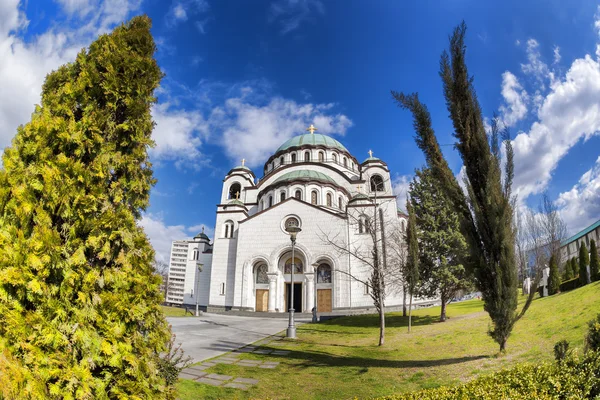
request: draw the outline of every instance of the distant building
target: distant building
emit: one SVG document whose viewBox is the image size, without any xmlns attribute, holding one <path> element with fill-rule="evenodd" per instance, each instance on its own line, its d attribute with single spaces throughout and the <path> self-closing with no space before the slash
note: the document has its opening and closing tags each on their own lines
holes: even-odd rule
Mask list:
<svg viewBox="0 0 600 400">
<path fill-rule="evenodd" d="M 212 262 L 212 246 L 209 242 L 208 236 L 204 234 L 204 229 L 191 240 L 183 240 L 173 241 L 169 263 L 168 286 L 166 300 L 167 303 L 176 304 L 196 304 L 196 295 L 200 294 L 199 303 L 206 303 L 208 299 L 209 281 L 206 277 L 210 275 L 210 269 Z M 198 267 L 199 265 L 206 274 L 201 273 Z"/>
<path fill-rule="evenodd" d="M 600 219 L 593 224 L 567 239 L 561 243 L 561 265 L 565 263 L 568 259 L 579 257 L 579 250 L 584 242 L 589 252 L 590 242 L 593 238 L 597 245 L 600 238 Z"/>
</svg>

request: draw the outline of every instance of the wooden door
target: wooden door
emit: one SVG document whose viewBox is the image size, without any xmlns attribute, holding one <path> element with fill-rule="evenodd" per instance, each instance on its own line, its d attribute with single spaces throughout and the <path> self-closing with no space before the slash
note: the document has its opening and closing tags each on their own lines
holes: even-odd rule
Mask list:
<svg viewBox="0 0 600 400">
<path fill-rule="evenodd" d="M 257 289 L 256 292 L 256 304 L 255 311 L 260 312 L 267 312 L 268 310 L 268 306 L 269 290 L 267 289 Z"/>
<path fill-rule="evenodd" d="M 318 312 L 332 312 L 332 289 L 318 289 L 317 294 L 317 306 Z"/>
</svg>

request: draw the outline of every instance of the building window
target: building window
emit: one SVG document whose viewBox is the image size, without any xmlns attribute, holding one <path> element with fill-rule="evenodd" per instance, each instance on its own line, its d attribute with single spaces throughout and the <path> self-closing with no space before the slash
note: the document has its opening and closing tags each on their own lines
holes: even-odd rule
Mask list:
<svg viewBox="0 0 600 400">
<path fill-rule="evenodd" d="M 373 175 L 370 179 L 370 183 L 371 191 L 373 192 L 377 192 L 384 191 L 384 185 L 383 178 L 379 175 Z"/>
<path fill-rule="evenodd" d="M 401 220 L 401 225 L 400 223 L 401 228 L 401 232 L 405 232 L 406 228 L 405 225 L 405 221 L 403 220 Z"/>
<path fill-rule="evenodd" d="M 361 234 L 363 233 L 363 221 L 362 217 L 359 217 L 358 224 L 358 233 Z"/>
<path fill-rule="evenodd" d="M 297 218 L 293 217 L 291 217 L 287 219 L 284 224 L 286 228 L 291 227 L 299 227 L 300 225 L 300 224 Z"/>
<path fill-rule="evenodd" d="M 280 201 L 283 202 L 286 198 L 286 194 L 285 192 L 281 192 L 280 197 Z"/>
<path fill-rule="evenodd" d="M 324 157 L 324 153 L 323 152 L 319 152 L 318 154 L 319 160 L 319 162 L 323 162 L 325 161 Z"/>
<path fill-rule="evenodd" d="M 273 197 L 271 196 L 269 196 L 269 207 L 272 207 L 273 203 Z"/>
<path fill-rule="evenodd" d="M 296 157 L 297 157 L 295 153 L 294 152 L 291 156 L 291 162 L 294 163 L 296 162 Z"/>
<path fill-rule="evenodd" d="M 332 207 L 332 195 L 329 193 L 327 193 L 326 198 L 326 203 L 328 207 Z"/>
<path fill-rule="evenodd" d="M 199 258 L 199 253 L 198 249 L 194 249 L 193 251 L 192 260 L 198 260 Z"/>
<path fill-rule="evenodd" d="M 221 295 L 225 295 L 225 283 L 221 283 L 220 286 L 220 290 L 219 294 Z"/>
<path fill-rule="evenodd" d="M 296 190 L 295 194 L 295 198 L 301 200 L 302 200 L 302 191 L 300 190 Z"/>
<path fill-rule="evenodd" d="M 320 265 L 319 266 L 317 270 L 317 283 L 321 283 L 330 284 L 331 282 L 332 270 L 330 265 L 329 267 L 329 265 L 325 263 Z"/>
<path fill-rule="evenodd" d="M 308 151 L 304 153 L 304 160 L 305 162 L 309 162 L 310 160 L 310 151 L 309 153 Z"/>
<path fill-rule="evenodd" d="M 229 220 L 225 222 L 224 227 L 224 237 L 227 238 L 233 238 L 233 236 L 234 226 L 233 221 Z"/>
<path fill-rule="evenodd" d="M 311 204 L 316 205 L 318 204 L 318 195 L 317 191 L 312 191 L 311 196 Z"/>
<path fill-rule="evenodd" d="M 343 202 L 342 197 L 339 197 L 338 202 L 338 208 L 341 210 L 343 207 Z"/>
<path fill-rule="evenodd" d="M 268 284 L 269 282 L 268 276 L 267 273 L 268 269 L 266 264 L 262 264 L 257 267 L 256 272 L 256 283 L 259 284 Z"/>
<path fill-rule="evenodd" d="M 343 161 L 344 168 L 345 166 L 347 169 L 347 160 L 344 156 Z"/>
<path fill-rule="evenodd" d="M 362 292 L 366 295 L 369 295 L 369 288 L 368 284 L 365 283 L 364 286 L 364 292 Z"/>
<path fill-rule="evenodd" d="M 366 217 L 364 218 L 364 222 L 365 232 L 367 233 L 371 233 L 371 223 L 370 218 Z"/>
<path fill-rule="evenodd" d="M 236 182 L 230 186 L 229 193 L 229 199 L 235 199 L 240 197 L 241 193 L 241 186 L 240 184 Z"/>
<path fill-rule="evenodd" d="M 333 153 L 335 154 L 332 154 L 332 159 L 334 163 L 337 163 L 337 154 Z"/>
</svg>

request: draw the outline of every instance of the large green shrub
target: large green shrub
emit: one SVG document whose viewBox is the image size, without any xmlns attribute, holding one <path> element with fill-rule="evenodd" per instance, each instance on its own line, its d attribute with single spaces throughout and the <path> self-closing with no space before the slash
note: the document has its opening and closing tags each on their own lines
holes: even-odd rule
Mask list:
<svg viewBox="0 0 600 400">
<path fill-rule="evenodd" d="M 171 395 L 159 369 L 159 354 L 165 350 L 169 339 L 169 330 L 161 309 L 160 279 L 151 268 L 154 252 L 145 233 L 138 223 L 149 202 L 150 189 L 155 182 L 148 156 L 153 126 L 150 110 L 162 74 L 154 58 L 156 47 L 150 32 L 149 17 L 137 17 L 108 34 L 103 35 L 77 55 L 76 60 L 47 75 L 42 91 L 41 105 L 37 106 L 30 122 L 19 128 L 11 146 L 5 150 L 0 177 L 0 392 L 6 399 L 104 399 L 109 398 L 160 399 Z"/>
<path fill-rule="evenodd" d="M 592 239 L 590 242 L 590 271 L 592 283 L 593 282 L 600 280 L 600 258 L 598 253 L 598 249 L 597 249 L 595 240 Z"/>
<path fill-rule="evenodd" d="M 585 338 L 585 344 L 586 350 L 600 351 L 600 314 L 598 314 L 596 318 L 588 322 L 588 331 Z"/>
<path fill-rule="evenodd" d="M 569 280 L 561 283 L 559 287 L 560 288 L 560 292 L 564 292 L 576 289 L 580 286 L 580 282 L 578 277 Z"/>
</svg>

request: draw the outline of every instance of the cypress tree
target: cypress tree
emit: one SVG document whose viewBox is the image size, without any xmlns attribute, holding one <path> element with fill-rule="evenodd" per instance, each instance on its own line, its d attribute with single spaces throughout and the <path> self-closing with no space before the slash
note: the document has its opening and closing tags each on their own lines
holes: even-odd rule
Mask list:
<svg viewBox="0 0 600 400">
<path fill-rule="evenodd" d="M 590 243 L 590 270 L 592 281 L 593 282 L 600 280 L 600 261 L 598 253 L 598 249 L 597 249 L 595 240 L 592 239 Z"/>
<path fill-rule="evenodd" d="M 587 267 L 589 264 L 589 257 L 587 247 L 583 241 L 580 248 L 579 257 L 579 280 L 581 287 L 589 283 L 588 280 Z"/>
<path fill-rule="evenodd" d="M 64 65 L 48 75 L 42 89 L 41 105 L 37 106 L 29 123 L 19 127 L 11 146 L 5 150 L 0 178 L 0 347 L 0 398 L 166 398 L 168 390 L 157 366 L 157 357 L 166 347 L 170 332 L 159 305 L 162 299 L 159 289 L 160 279 L 152 270 L 154 252 L 138 221 L 148 205 L 150 189 L 155 182 L 148 156 L 153 126 L 150 111 L 162 74 L 153 56 L 156 49 L 150 30 L 150 19 L 138 17 L 102 36 L 78 54 L 74 62 Z"/>
<path fill-rule="evenodd" d="M 474 273 L 476 286 L 482 293 L 484 308 L 492 318 L 493 328 L 489 333 L 499 345 L 501 352 L 505 350 L 506 343 L 514 325 L 524 314 L 533 300 L 533 295 L 529 297 L 520 313 L 516 313 L 517 303 L 517 271 L 515 263 L 513 216 L 511 188 L 514 172 L 512 145 L 507 131 L 500 132 L 496 117 L 493 122 L 491 138 L 486 133 L 481 110 L 473 84 L 473 77 L 469 75 L 465 61 L 466 57 L 465 35 L 467 26 L 463 23 L 454 30 L 450 40 L 450 51 L 442 54 L 440 65 L 440 73 L 443 83 L 446 102 L 457 140 L 455 147 L 461 156 L 466 172 L 465 182 L 467 194 L 463 192 L 442 153 L 432 125 L 430 114 L 426 106 L 421 103 L 417 94 L 405 94 L 392 91 L 392 95 L 399 106 L 412 112 L 417 144 L 423 152 L 429 167 L 460 217 L 461 231 L 467 242 L 470 255 L 464 264 Z M 500 136 L 504 140 L 506 163 L 501 163 L 501 151 Z M 505 173 L 502 178 L 502 169 L 503 164 Z"/>
<path fill-rule="evenodd" d="M 574 278 L 571 265 L 571 259 L 567 259 L 564 265 L 564 281 L 566 281 L 570 280 Z"/>
<path fill-rule="evenodd" d="M 572 277 L 573 279 L 578 277 L 579 275 L 579 269 L 576 256 L 570 259 L 570 263 Z"/>
<path fill-rule="evenodd" d="M 560 277 L 558 267 L 555 256 L 553 254 L 549 261 L 549 276 L 548 289 L 549 295 L 553 295 L 560 292 Z"/>
</svg>

